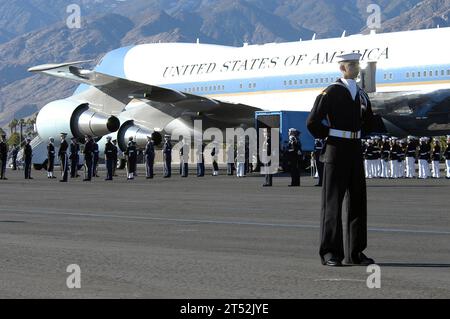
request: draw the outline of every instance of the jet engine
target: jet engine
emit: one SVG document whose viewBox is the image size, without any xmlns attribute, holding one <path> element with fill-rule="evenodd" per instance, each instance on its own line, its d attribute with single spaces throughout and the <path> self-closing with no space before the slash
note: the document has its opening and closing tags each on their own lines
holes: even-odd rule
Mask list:
<svg viewBox="0 0 450 319">
<path fill-rule="evenodd" d="M 86 135 L 100 137 L 116 131 L 120 128 L 120 122 L 118 118 L 95 110 L 91 108 L 88 103 L 81 103 L 67 99 L 54 101 L 48 104 L 40 111 L 36 120 L 36 127 L 39 135 L 44 141 L 50 137 L 56 137 L 61 133 L 66 133 L 71 137 L 83 138 Z"/>
<path fill-rule="evenodd" d="M 150 136 L 154 139 L 155 144 L 158 145 L 161 143 L 162 139 L 161 133 L 154 131 L 134 123 L 134 120 L 128 120 L 122 124 L 117 134 L 117 139 L 119 147 L 123 152 L 127 148 L 128 140 L 129 142 L 129 137 L 133 137 L 133 141 L 137 144 L 136 146 L 142 149 L 146 147 L 147 141 L 147 137 Z"/>
</svg>

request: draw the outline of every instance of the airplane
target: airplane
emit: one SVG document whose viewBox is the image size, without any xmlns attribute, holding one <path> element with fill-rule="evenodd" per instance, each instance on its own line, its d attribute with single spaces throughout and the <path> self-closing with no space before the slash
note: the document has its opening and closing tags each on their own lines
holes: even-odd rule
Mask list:
<svg viewBox="0 0 450 319">
<path fill-rule="evenodd" d="M 40 144 L 63 131 L 82 140 L 86 133 L 101 138 L 99 145 L 103 147 L 106 135 L 117 139 L 119 147 L 124 150 L 129 137 L 133 136 L 139 147 L 145 147 L 147 135 L 171 134 L 177 127 L 192 131 L 194 119 L 203 120 L 203 128 L 254 127 L 255 111 L 310 111 L 318 94 L 341 76 L 335 57 L 343 53 L 358 52 L 362 54 L 361 63 L 364 70 L 360 80 L 369 94 L 377 119 L 376 132 L 403 137 L 408 135 L 423 136 L 438 136 L 450 134 L 450 48 L 444 40 L 450 38 L 450 28 L 431 29 L 377 34 L 374 30 L 366 35 L 359 34 L 337 38 L 257 45 L 244 44 L 242 48 L 198 43 L 154 43 L 123 47 L 107 53 L 92 70 L 80 67 L 85 61 L 57 64 L 49 64 L 33 67 L 28 70 L 81 83 L 73 95 L 65 99 L 51 102 L 40 110 L 36 123 Z M 35 163 L 43 163 L 44 156 L 37 156 Z"/>
</svg>

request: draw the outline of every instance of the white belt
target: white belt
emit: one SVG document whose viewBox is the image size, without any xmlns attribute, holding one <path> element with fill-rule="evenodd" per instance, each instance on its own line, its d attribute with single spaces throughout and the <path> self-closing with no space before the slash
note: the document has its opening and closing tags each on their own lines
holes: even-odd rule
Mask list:
<svg viewBox="0 0 450 319">
<path fill-rule="evenodd" d="M 329 132 L 329 136 L 337 137 L 341 138 L 352 139 L 360 139 L 361 137 L 361 131 L 356 132 L 346 131 L 334 129 L 330 129 Z"/>
</svg>

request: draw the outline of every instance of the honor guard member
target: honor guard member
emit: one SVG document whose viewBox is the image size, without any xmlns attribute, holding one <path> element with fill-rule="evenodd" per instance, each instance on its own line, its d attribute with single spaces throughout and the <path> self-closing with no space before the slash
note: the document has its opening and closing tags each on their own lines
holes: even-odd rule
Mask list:
<svg viewBox="0 0 450 319">
<path fill-rule="evenodd" d="M 374 260 L 365 256 L 363 252 L 367 246 L 367 210 L 366 183 L 364 175 L 364 167 L 361 149 L 361 136 L 370 133 L 373 120 L 373 115 L 370 101 L 366 93 L 358 87 L 355 80 L 360 71 L 359 62 L 361 55 L 356 53 L 339 56 L 340 69 L 344 77 L 331 85 L 318 96 L 307 121 L 308 128 L 315 138 L 327 138 L 325 149 L 322 158 L 324 165 L 324 178 L 322 202 L 321 235 L 320 257 L 323 265 L 332 266 L 341 266 L 344 255 L 347 263 L 363 265 L 373 264 Z M 342 203 L 345 195 L 347 195 L 347 208 L 348 212 L 347 221 L 346 244 L 347 249 L 344 251 L 342 219 Z M 324 119 L 328 121 L 328 125 L 323 124 Z"/>
<path fill-rule="evenodd" d="M 201 140 L 199 140 L 197 144 L 196 158 L 197 160 L 197 177 L 204 177 L 205 175 L 205 161 L 204 156 L 205 144 L 201 142 L 203 141 Z"/>
<path fill-rule="evenodd" d="M 236 174 L 238 178 L 247 176 L 246 175 L 245 170 L 245 141 L 239 138 L 236 153 L 236 159 L 237 167 Z"/>
<path fill-rule="evenodd" d="M 263 141 L 262 158 L 265 172 L 264 173 L 265 178 L 265 182 L 262 187 L 272 187 L 273 183 L 273 175 L 271 171 L 270 173 L 271 163 L 268 159 L 273 155 L 271 152 L 271 132 L 269 128 L 266 128 L 265 130 L 264 128 Z"/>
<path fill-rule="evenodd" d="M 367 142 L 367 147 L 365 153 L 365 158 L 366 174 L 366 178 L 370 178 L 369 179 L 373 178 L 373 159 L 374 155 L 373 150 L 374 152 L 373 145 L 373 141 L 372 139 L 368 139 Z"/>
<path fill-rule="evenodd" d="M 118 163 L 118 156 L 119 150 L 117 146 L 117 140 L 113 140 L 112 142 L 114 147 L 113 152 L 114 157 L 113 162 L 113 176 L 116 177 L 116 170 Z"/>
<path fill-rule="evenodd" d="M 54 179 L 57 178 L 53 175 L 54 171 L 54 164 L 56 153 L 56 152 L 54 144 L 54 139 L 55 138 L 51 137 L 49 138 L 49 142 L 47 146 L 47 162 L 48 160 L 47 174 L 49 179 Z"/>
<path fill-rule="evenodd" d="M 235 156 L 235 152 L 234 141 L 229 141 L 227 144 L 227 174 L 228 176 L 232 176 L 234 175 L 235 167 L 235 162 L 234 164 Z"/>
<path fill-rule="evenodd" d="M 291 176 L 291 183 L 288 187 L 296 187 L 300 186 L 300 170 L 299 163 L 300 165 L 299 156 L 299 152 L 301 152 L 298 136 L 298 131 L 292 127 L 289 131 L 288 157 L 289 168 Z"/>
<path fill-rule="evenodd" d="M 185 141 L 183 137 L 182 145 L 179 152 L 180 160 L 180 171 L 181 177 L 185 178 L 188 177 L 189 153 L 189 146 Z"/>
<path fill-rule="evenodd" d="M 399 154 L 401 150 L 398 144 L 398 140 L 396 137 L 392 137 L 391 140 L 390 161 L 391 178 L 396 179 L 399 177 Z"/>
<path fill-rule="evenodd" d="M 443 155 L 445 159 L 446 167 L 446 178 L 449 179 L 450 179 L 450 135 L 447 135 L 447 145 L 445 150 L 443 154 Z"/>
<path fill-rule="evenodd" d="M 412 136 L 408 136 L 407 140 L 406 151 L 405 156 L 406 154 L 406 178 L 415 178 L 416 176 L 415 162 L 416 158 L 416 151 L 417 147 L 416 142 Z"/>
<path fill-rule="evenodd" d="M 434 140 L 434 146 L 432 150 L 432 156 L 431 154 L 432 164 L 432 177 L 437 179 L 440 178 L 440 165 L 441 153 L 441 149 L 440 145 L 439 138 L 435 137 Z"/>
<path fill-rule="evenodd" d="M 323 149 L 323 143 L 324 143 L 322 139 L 315 139 L 314 152 L 314 156 L 315 164 L 317 169 L 318 177 L 318 182 L 319 183 L 314 186 L 321 187 L 323 183 L 323 170 L 324 164 L 320 161 L 320 157 L 322 153 Z"/>
<path fill-rule="evenodd" d="M 133 137 L 129 137 L 129 140 L 126 151 L 124 153 L 127 159 L 127 172 L 128 174 L 127 179 L 129 180 L 133 180 L 135 175 L 137 164 L 137 148 L 135 142 L 133 141 Z"/>
<path fill-rule="evenodd" d="M 147 136 L 147 142 L 145 150 L 146 170 L 146 178 L 151 180 L 154 176 L 154 163 L 155 155 L 154 142 L 151 136 Z"/>
<path fill-rule="evenodd" d="M 98 172 L 99 153 L 99 147 L 97 142 L 94 138 L 93 143 L 93 176 L 95 177 L 99 177 Z"/>
<path fill-rule="evenodd" d="M 0 144 L 0 179 L 3 180 L 7 180 L 6 175 L 6 169 L 8 153 L 8 147 L 7 143 L 6 136 L 4 133 L 1 137 Z"/>
<path fill-rule="evenodd" d="M 382 140 L 381 147 L 380 152 L 381 150 L 381 177 L 384 178 L 389 178 L 390 176 L 389 162 L 390 150 L 390 146 L 389 141 L 387 136 L 382 136 Z"/>
<path fill-rule="evenodd" d="M 12 170 L 17 170 L 17 158 L 19 150 L 19 146 L 17 144 L 15 145 L 14 145 L 11 153 L 12 165 Z"/>
<path fill-rule="evenodd" d="M 213 146 L 211 153 L 213 169 L 212 176 L 218 176 L 219 174 L 218 157 L 219 151 L 219 147 L 217 142 L 215 142 L 214 141 Z M 245 168 L 245 163 L 244 165 Z M 248 162 L 244 162 L 246 163 Z M 246 153 L 247 155 L 247 152 Z"/>
<path fill-rule="evenodd" d="M 425 137 L 420 138 L 419 153 L 419 178 L 422 179 L 426 179 L 430 175 L 429 170 L 430 151 L 431 151 L 430 147 Z"/>
<path fill-rule="evenodd" d="M 26 141 L 23 152 L 24 156 L 24 167 L 25 179 L 33 179 L 31 176 L 32 159 L 33 153 L 32 148 L 30 144 L 31 142 L 31 138 L 27 138 Z"/>
<path fill-rule="evenodd" d="M 59 182 L 67 182 L 68 180 L 68 160 L 67 151 L 69 146 L 66 140 L 67 134 L 68 133 L 61 133 L 61 138 L 60 147 L 58 152 L 58 156 L 60 160 L 62 178 Z"/>
<path fill-rule="evenodd" d="M 380 138 L 379 136 L 375 136 L 374 139 L 374 146 L 373 144 L 374 150 L 374 177 L 379 178 L 381 177 L 381 151 Z"/>
<path fill-rule="evenodd" d="M 85 138 L 86 141 L 83 152 L 85 160 L 85 177 L 82 181 L 91 181 L 92 177 L 93 167 L 93 157 L 94 143 L 92 138 L 90 135 L 86 135 Z"/>
<path fill-rule="evenodd" d="M 70 172 L 71 178 L 75 178 L 80 176 L 78 175 L 79 155 L 80 147 L 79 145 L 76 137 L 71 138 L 70 150 L 69 148 L 70 152 L 69 158 L 71 163 L 71 167 Z"/>
<path fill-rule="evenodd" d="M 112 140 L 111 136 L 107 136 L 106 138 L 107 142 L 105 145 L 105 160 L 106 164 L 107 174 L 105 181 L 109 181 L 113 180 L 113 173 L 114 161 L 116 156 L 113 154 L 116 152 L 115 147 L 112 143 L 111 140 Z"/>
<path fill-rule="evenodd" d="M 170 140 L 170 135 L 165 135 L 164 140 L 165 138 L 165 141 L 162 149 L 164 165 L 164 178 L 170 178 L 171 176 L 171 172 L 172 152 L 172 146 Z"/>
<path fill-rule="evenodd" d="M 398 158 L 399 156 L 398 163 L 399 161 L 398 168 L 399 168 L 398 175 L 399 178 L 404 178 L 405 176 L 405 162 L 406 148 L 406 144 L 404 140 L 400 140 L 399 143 L 399 151 Z"/>
</svg>

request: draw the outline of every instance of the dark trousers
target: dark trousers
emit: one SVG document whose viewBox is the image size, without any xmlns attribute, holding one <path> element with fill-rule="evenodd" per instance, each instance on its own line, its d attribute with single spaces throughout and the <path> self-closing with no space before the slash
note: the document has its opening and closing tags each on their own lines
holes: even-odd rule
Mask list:
<svg viewBox="0 0 450 319">
<path fill-rule="evenodd" d="M 6 172 L 7 158 L 1 158 L 0 161 L 0 178 L 2 179 L 6 177 L 5 174 Z"/>
<path fill-rule="evenodd" d="M 25 163 L 24 167 L 25 179 L 29 179 L 31 177 L 31 173 L 32 159 L 30 158 L 25 158 L 24 165 Z"/>
<path fill-rule="evenodd" d="M 48 167 L 47 171 L 49 172 L 53 172 L 54 170 L 54 162 L 55 158 L 54 156 L 50 156 L 49 158 L 48 156 Z"/>
<path fill-rule="evenodd" d="M 97 172 L 98 166 L 99 157 L 98 155 L 94 155 L 93 160 L 93 174 L 94 176 L 98 176 Z"/>
<path fill-rule="evenodd" d="M 113 176 L 117 176 L 116 173 L 117 166 L 118 162 L 118 160 L 119 159 L 115 158 L 113 160 Z"/>
<path fill-rule="evenodd" d="M 171 177 L 171 159 L 170 157 L 166 157 L 164 160 L 164 177 Z"/>
<path fill-rule="evenodd" d="M 188 177 L 188 163 L 182 163 L 181 166 L 181 176 L 184 177 Z"/>
<path fill-rule="evenodd" d="M 273 176 L 273 174 L 265 174 L 265 181 L 264 185 L 268 186 L 272 186 Z"/>
<path fill-rule="evenodd" d="M 153 178 L 154 176 L 154 156 L 148 157 L 147 155 L 146 160 L 146 177 Z"/>
<path fill-rule="evenodd" d="M 300 168 L 298 163 L 296 162 L 291 162 L 290 165 L 291 182 L 291 186 L 300 186 Z"/>
<path fill-rule="evenodd" d="M 60 157 L 61 164 L 62 176 L 62 180 L 67 181 L 68 177 L 68 161 L 67 154 L 62 154 Z"/>
<path fill-rule="evenodd" d="M 199 177 L 203 177 L 205 174 L 205 164 L 203 163 L 197 163 L 197 176 Z"/>
<path fill-rule="evenodd" d="M 350 160 L 337 163 L 324 163 L 324 182 L 322 190 L 322 200 L 321 227 L 320 236 L 321 236 L 320 257 L 324 263 L 332 257 L 342 260 L 346 255 L 346 262 L 352 263 L 358 261 L 358 253 L 363 252 L 367 245 L 367 210 L 366 185 L 364 168 L 362 159 L 360 160 L 350 159 Z M 346 249 L 344 249 L 342 218 L 342 204 L 346 194 L 348 217 L 346 221 L 347 229 L 345 236 Z"/>
<path fill-rule="evenodd" d="M 112 159 L 107 159 L 106 162 L 107 175 L 106 179 L 111 180 L 113 179 L 113 172 L 114 160 Z"/>
<path fill-rule="evenodd" d="M 12 170 L 17 170 L 17 156 L 13 156 L 12 159 Z"/>
<path fill-rule="evenodd" d="M 324 163 L 318 160 L 317 159 L 316 164 L 317 167 L 319 178 L 318 184 L 320 185 L 323 185 L 323 175 L 324 167 Z"/>
<path fill-rule="evenodd" d="M 90 180 L 91 180 L 92 176 L 93 166 L 93 161 L 92 157 L 85 157 L 85 179 Z"/>
<path fill-rule="evenodd" d="M 71 159 L 71 167 L 70 172 L 71 178 L 76 178 L 78 174 L 78 161 L 79 163 L 78 157 Z"/>
</svg>

